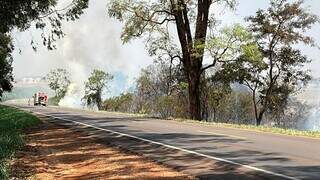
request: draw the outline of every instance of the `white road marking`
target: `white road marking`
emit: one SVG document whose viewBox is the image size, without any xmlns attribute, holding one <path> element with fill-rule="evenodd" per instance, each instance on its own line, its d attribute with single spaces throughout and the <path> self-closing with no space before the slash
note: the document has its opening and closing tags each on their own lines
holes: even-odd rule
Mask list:
<svg viewBox="0 0 320 180">
<path fill-rule="evenodd" d="M 42 113 L 37 112 L 33 112 L 33 113 L 41 115 L 48 117 L 50 117 L 61 120 L 76 123 L 74 124 L 79 124 L 84 126 L 89 127 L 103 131 L 112 133 L 117 134 L 121 137 L 128 137 L 146 142 L 153 144 L 160 145 L 169 148 L 193 154 L 210 159 L 227 163 L 234 165 L 240 166 L 249 169 L 261 172 L 275 176 L 281 177 L 286 179 L 295 180 L 300 180 L 299 178 L 293 177 L 278 173 L 263 169 L 243 164 L 230 160 L 217 157 L 204 154 L 194 151 L 170 145 L 139 137 L 132 135 L 119 132 L 94 126 L 89 124 L 83 123 L 76 121 L 59 117 L 54 117 L 56 116 L 49 115 Z"/>
<path fill-rule="evenodd" d="M 247 138 L 239 136 L 226 134 L 213 132 L 205 131 L 198 130 L 198 132 L 212 134 L 214 135 L 227 136 L 239 139 L 246 140 L 247 140 Z"/>
</svg>

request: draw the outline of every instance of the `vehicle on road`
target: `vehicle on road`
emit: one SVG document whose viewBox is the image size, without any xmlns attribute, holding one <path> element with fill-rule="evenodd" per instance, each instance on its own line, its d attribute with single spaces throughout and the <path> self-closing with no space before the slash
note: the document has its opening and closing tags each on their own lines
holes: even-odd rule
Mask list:
<svg viewBox="0 0 320 180">
<path fill-rule="evenodd" d="M 42 106 L 40 105 L 44 106 L 47 106 L 48 104 L 48 95 L 46 93 L 40 92 L 38 92 L 33 95 L 34 102 L 34 106 Z"/>
</svg>

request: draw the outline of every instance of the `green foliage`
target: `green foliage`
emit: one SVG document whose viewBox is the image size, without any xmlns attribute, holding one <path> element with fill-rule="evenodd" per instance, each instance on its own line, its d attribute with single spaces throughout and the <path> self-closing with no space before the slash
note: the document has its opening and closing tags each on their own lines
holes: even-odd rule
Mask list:
<svg viewBox="0 0 320 180">
<path fill-rule="evenodd" d="M 176 114 L 177 103 L 177 99 L 173 96 L 167 95 L 169 96 L 162 96 L 158 98 L 155 104 L 155 109 L 153 110 L 159 114 L 159 117 L 164 118 L 173 117 L 178 114 Z"/>
<path fill-rule="evenodd" d="M 133 109 L 133 105 L 134 95 L 131 93 L 122 93 L 121 95 L 114 97 L 112 97 L 104 101 L 104 109 L 108 111 L 126 112 L 134 112 Z"/>
<path fill-rule="evenodd" d="M 222 79 L 238 82 L 248 87 L 252 93 L 252 99 L 255 111 L 254 113 L 259 126 L 265 113 L 283 113 L 287 105 L 288 99 L 290 95 L 296 92 L 311 79 L 307 71 L 303 69 L 304 65 L 310 62 L 307 57 L 303 55 L 298 49 L 293 49 L 291 46 L 297 43 L 304 43 L 308 45 L 315 45 L 311 37 L 304 35 L 305 30 L 310 29 L 312 25 L 318 21 L 318 17 L 310 13 L 301 7 L 304 1 L 297 1 L 290 3 L 285 0 L 273 0 L 267 10 L 259 10 L 256 15 L 248 18 L 250 25 L 250 29 L 255 40 L 247 43 L 243 45 L 236 61 L 223 64 L 222 69 L 216 76 Z"/>
<path fill-rule="evenodd" d="M 83 9 L 88 8 L 88 0 L 74 0 L 69 4 L 65 7 L 61 9 L 56 8 L 58 1 L 56 0 L 16 0 L 14 1 L 1 1 L 0 14 L 1 23 L 0 28 L 0 33 L 4 33 L 3 34 L 11 32 L 15 28 L 24 31 L 28 29 L 33 23 L 35 26 L 35 28 L 42 30 L 41 38 L 43 39 L 43 45 L 50 49 L 56 48 L 53 42 L 58 38 L 63 37 L 62 24 L 62 20 L 74 20 L 78 18 L 83 13 Z M 32 39 L 31 44 L 36 51 L 35 43 Z"/>
<path fill-rule="evenodd" d="M 140 75 L 137 80 L 136 90 L 135 95 L 135 108 L 137 112 L 153 114 L 155 116 L 167 117 L 170 116 L 181 116 L 182 114 L 184 118 L 187 114 L 184 107 L 187 107 L 188 100 L 184 100 L 187 98 L 187 85 L 185 82 L 185 77 L 180 67 L 170 63 L 166 61 L 162 61 L 158 60 L 160 61 L 155 61 L 155 63 L 142 70 Z M 166 103 L 168 107 L 164 107 Z M 180 104 L 183 102 L 185 104 Z"/>
<path fill-rule="evenodd" d="M 152 2 L 144 1 L 137 1 L 111 0 L 109 3 L 108 10 L 109 16 L 115 18 L 124 23 L 123 32 L 122 30 L 121 38 L 124 43 L 126 43 L 133 39 L 141 36 L 147 34 L 157 33 L 163 31 L 163 27 L 161 27 L 161 21 L 168 21 L 165 19 L 172 19 L 170 13 L 169 14 L 166 12 L 170 12 L 170 3 L 161 1 Z"/>
<path fill-rule="evenodd" d="M 51 8 L 57 4 L 57 0 L 45 0 L 47 1 L 31 0 L 26 1 L 22 0 L 19 0 L 15 1 L 1 1 L 0 18 L 3 20 L 0 27 L 0 32 L 8 32 L 15 27 L 24 30 L 30 27 L 30 23 L 35 20 L 39 18 L 40 15 L 47 13 L 50 9 Z"/>
<path fill-rule="evenodd" d="M 202 94 L 201 98 L 203 102 L 201 103 L 205 105 L 203 108 L 203 117 L 208 121 L 229 123 L 248 124 L 252 123 L 252 105 L 251 100 L 250 93 L 246 90 L 237 89 L 237 87 L 232 87 L 229 81 L 219 80 L 221 79 L 214 79 L 218 76 L 215 74 L 211 76 L 207 73 L 208 78 L 202 80 Z"/>
<path fill-rule="evenodd" d="M 17 109 L 0 105 L 0 179 L 8 179 L 8 172 L 7 168 L 6 159 L 10 158 L 13 154 L 16 149 L 20 148 L 24 145 L 24 141 L 21 135 L 23 129 L 31 127 L 36 125 L 40 122 L 38 118 L 30 114 L 23 111 L 17 110 Z"/>
<path fill-rule="evenodd" d="M 177 12 L 183 10 L 186 6 L 186 16 L 190 24 L 196 24 L 196 15 L 197 9 L 198 4 L 192 1 L 179 2 L 158 0 L 154 1 L 148 1 L 140 0 L 136 1 L 114 0 L 110 0 L 108 7 L 108 12 L 109 16 L 114 18 L 124 23 L 124 25 L 121 37 L 122 41 L 126 43 L 136 38 L 144 37 L 144 35 L 148 35 L 147 39 L 148 38 L 153 38 L 159 36 L 161 38 L 167 36 L 168 38 L 169 31 L 167 31 L 167 23 L 177 24 Z M 237 5 L 235 0 L 223 0 L 216 3 L 223 4 L 227 7 L 233 8 Z M 210 14 L 210 18 L 208 18 L 208 24 L 211 28 L 211 26 L 215 25 L 215 19 L 213 14 Z M 207 5 L 210 6 L 213 2 Z"/>
<path fill-rule="evenodd" d="M 236 24 L 230 27 L 224 27 L 219 33 L 211 37 L 209 37 L 206 46 L 206 48 L 210 54 L 210 58 L 212 59 L 213 63 L 214 64 L 218 62 L 223 62 L 232 61 L 236 59 L 236 55 L 240 53 L 249 43 L 254 41 L 252 34 L 248 30 L 248 29 L 244 27 L 239 24 Z"/>
<path fill-rule="evenodd" d="M 161 0 L 151 1 L 137 0 L 139 1 L 110 0 L 108 8 L 109 16 L 119 20 L 124 23 L 123 30 L 121 36 L 122 41 L 126 43 L 137 38 L 145 38 L 149 54 L 161 60 L 167 60 L 172 63 L 177 60 L 179 64 L 183 66 L 182 70 L 184 70 L 186 81 L 189 87 L 189 115 L 196 119 L 201 119 L 200 111 L 200 99 L 199 82 L 201 74 L 208 68 L 215 65 L 215 63 L 207 67 L 203 68 L 203 60 L 206 50 L 207 31 L 215 26 L 216 22 L 214 15 L 210 10 L 212 5 L 216 3 L 223 4 L 232 9 L 236 5 L 235 0 L 205 1 L 185 1 L 181 0 L 175 1 L 165 1 Z M 177 29 L 176 34 L 169 30 L 171 25 Z M 179 45 L 175 44 L 178 38 Z"/>
<path fill-rule="evenodd" d="M 255 16 L 251 16 L 246 19 L 250 22 L 251 31 L 255 32 L 255 35 L 260 42 L 260 45 L 266 50 L 270 43 L 272 48 L 275 48 L 279 46 L 295 44 L 301 42 L 308 44 L 315 45 L 313 38 L 304 34 L 307 30 L 311 28 L 313 24 L 319 22 L 319 18 L 316 14 L 311 14 L 308 9 L 303 8 L 304 0 L 298 0 L 291 2 L 287 0 L 270 0 L 270 7 L 266 10 L 258 10 Z M 269 36 L 271 42 L 267 43 Z M 265 53 L 271 53 L 270 51 Z"/>
<path fill-rule="evenodd" d="M 154 106 L 153 113 L 154 114 L 158 117 L 163 118 L 172 118 L 177 117 L 184 118 L 188 117 L 188 112 L 187 114 L 188 108 L 187 104 L 188 104 L 187 96 L 186 92 L 185 94 L 181 92 L 175 92 L 174 94 L 166 95 L 165 95 L 158 97 L 156 102 Z"/>
<path fill-rule="evenodd" d="M 88 106 L 92 106 L 97 105 L 98 109 L 101 110 L 102 110 L 102 96 L 103 92 L 108 86 L 109 80 L 110 82 L 113 78 L 114 77 L 110 74 L 103 72 L 105 71 L 95 69 L 91 74 L 91 76 L 89 77 L 87 82 L 85 82 L 85 94 L 83 98 L 83 99 Z"/>
<path fill-rule="evenodd" d="M 11 38 L 7 35 L 0 33 L 0 100 L 1 100 L 3 92 L 7 91 L 11 91 L 12 87 L 13 87 L 12 83 L 13 79 L 12 68 L 12 60 L 11 53 L 13 49 L 11 42 Z"/>
<path fill-rule="evenodd" d="M 49 86 L 54 92 L 55 90 L 55 97 L 58 102 L 64 97 L 71 82 L 69 78 L 70 78 L 70 74 L 65 69 L 61 69 L 57 68 L 59 69 L 52 70 L 47 74 L 46 78 L 47 82 L 48 80 Z"/>
</svg>

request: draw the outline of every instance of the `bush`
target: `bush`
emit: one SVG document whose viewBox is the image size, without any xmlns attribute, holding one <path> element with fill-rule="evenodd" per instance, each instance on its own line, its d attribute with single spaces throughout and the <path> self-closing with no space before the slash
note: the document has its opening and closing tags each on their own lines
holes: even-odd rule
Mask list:
<svg viewBox="0 0 320 180">
<path fill-rule="evenodd" d="M 154 109 L 155 113 L 159 115 L 159 117 L 164 118 L 172 117 L 175 116 L 175 103 L 176 105 L 175 98 L 172 96 L 161 96 L 163 97 L 159 97 L 155 104 L 156 104 Z"/>
<path fill-rule="evenodd" d="M 104 101 L 104 110 L 111 111 L 128 112 L 133 112 L 132 103 L 133 105 L 133 94 L 129 93 L 124 93 L 119 96 L 113 97 L 108 99 Z"/>
<path fill-rule="evenodd" d="M 48 99 L 48 104 L 52 106 L 58 106 L 61 99 L 61 98 L 54 96 L 56 97 L 52 97 Z"/>
</svg>

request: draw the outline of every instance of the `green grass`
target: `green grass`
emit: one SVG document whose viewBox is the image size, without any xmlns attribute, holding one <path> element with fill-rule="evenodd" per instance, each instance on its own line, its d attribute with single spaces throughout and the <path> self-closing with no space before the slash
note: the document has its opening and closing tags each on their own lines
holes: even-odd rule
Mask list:
<svg viewBox="0 0 320 180">
<path fill-rule="evenodd" d="M 271 133 L 283 135 L 296 136 L 305 137 L 316 138 L 320 138 L 320 131 L 304 131 L 292 129 L 285 129 L 281 128 L 264 126 L 246 125 L 237 124 L 219 123 L 212 122 L 200 121 L 184 119 L 175 119 L 180 122 L 193 123 L 206 125 L 216 127 L 232 128 L 241 129 L 259 132 Z"/>
<path fill-rule="evenodd" d="M 7 164 L 7 160 L 12 157 L 16 149 L 23 147 L 24 143 L 23 135 L 22 134 L 22 130 L 36 125 L 41 121 L 38 118 L 29 113 L 10 107 L 0 105 L 0 179 L 8 179 L 9 174 Z"/>
</svg>

